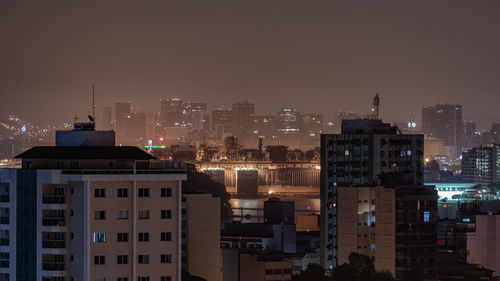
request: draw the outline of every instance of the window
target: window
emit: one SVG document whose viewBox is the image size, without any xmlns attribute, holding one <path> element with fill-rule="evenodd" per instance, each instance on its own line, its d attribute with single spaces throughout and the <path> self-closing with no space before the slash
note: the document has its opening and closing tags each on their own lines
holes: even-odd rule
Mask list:
<svg viewBox="0 0 500 281">
<path fill-rule="evenodd" d="M 149 197 L 149 188 L 139 188 L 138 191 L 138 197 Z"/>
<path fill-rule="evenodd" d="M 171 219 L 172 217 L 171 210 L 161 210 L 161 219 Z"/>
<path fill-rule="evenodd" d="M 424 222 L 429 222 L 430 220 L 430 213 L 429 211 L 425 211 L 424 214 Z"/>
<path fill-rule="evenodd" d="M 126 188 L 118 188 L 117 193 L 117 197 L 128 197 L 128 189 Z"/>
<path fill-rule="evenodd" d="M 128 242 L 128 233 L 117 233 L 117 241 L 120 242 Z"/>
<path fill-rule="evenodd" d="M 170 188 L 161 188 L 161 197 L 172 197 L 172 189 Z"/>
<path fill-rule="evenodd" d="M 161 254 L 161 263 L 169 263 L 173 262 L 171 260 L 171 255 L 169 254 Z"/>
<path fill-rule="evenodd" d="M 95 220 L 104 220 L 105 218 L 105 211 L 95 211 Z"/>
<path fill-rule="evenodd" d="M 128 281 L 128 277 L 119 277 L 118 276 L 117 281 Z"/>
<path fill-rule="evenodd" d="M 137 281 L 149 281 L 149 276 L 143 277 L 139 276 L 137 279 Z"/>
<path fill-rule="evenodd" d="M 138 215 L 138 219 L 148 219 L 150 218 L 149 214 L 150 214 L 149 210 L 139 210 Z"/>
<path fill-rule="evenodd" d="M 97 265 L 104 265 L 105 263 L 105 256 L 94 256 L 94 264 Z"/>
<path fill-rule="evenodd" d="M 371 244 L 370 249 L 372 250 L 370 251 L 375 251 L 376 249 L 376 248 L 375 244 Z"/>
<path fill-rule="evenodd" d="M 128 264 L 128 255 L 118 255 L 117 258 L 117 264 Z"/>
<path fill-rule="evenodd" d="M 103 188 L 95 188 L 94 191 L 94 197 L 98 198 L 102 198 L 105 197 L 105 189 Z"/>
<path fill-rule="evenodd" d="M 97 232 L 94 232 L 93 235 L 93 239 L 94 243 L 101 243 L 106 242 L 106 234 L 105 232 L 101 233 Z"/>
<path fill-rule="evenodd" d="M 118 212 L 117 219 L 121 220 L 122 219 L 128 219 L 128 210 L 118 210 Z"/>
<path fill-rule="evenodd" d="M 171 232 L 161 232 L 161 241 L 171 241 Z"/>
<path fill-rule="evenodd" d="M 9 252 L 0 252 L 0 268 L 9 268 L 9 256 L 10 256 Z"/>
<path fill-rule="evenodd" d="M 160 281 L 171 281 L 171 279 L 172 281 L 171 276 L 162 276 L 160 279 Z"/>
<path fill-rule="evenodd" d="M 138 241 L 145 242 L 149 241 L 149 232 L 139 232 L 138 235 Z"/>
<path fill-rule="evenodd" d="M 141 264 L 149 264 L 149 255 L 138 255 L 138 263 Z"/>
</svg>

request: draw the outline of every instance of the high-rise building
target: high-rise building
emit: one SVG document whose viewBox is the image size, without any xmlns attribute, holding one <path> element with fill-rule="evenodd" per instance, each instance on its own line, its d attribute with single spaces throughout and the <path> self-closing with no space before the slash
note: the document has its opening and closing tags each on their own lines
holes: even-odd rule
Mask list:
<svg viewBox="0 0 500 281">
<path fill-rule="evenodd" d="M 276 115 L 278 116 L 277 129 L 280 134 L 289 135 L 299 135 L 301 126 L 300 113 L 295 110 L 294 108 L 290 107 L 283 107 L 280 112 Z"/>
<path fill-rule="evenodd" d="M 129 121 L 131 114 L 131 103 L 129 102 L 117 102 L 115 105 L 115 131 L 117 135 L 119 142 L 126 134 Z"/>
<path fill-rule="evenodd" d="M 211 121 L 212 127 L 211 125 L 212 130 L 217 138 L 220 139 L 231 134 L 232 132 L 232 123 L 233 125 L 232 116 L 232 110 L 229 108 L 219 108 L 217 109 L 212 111 Z"/>
<path fill-rule="evenodd" d="M 111 130 L 113 129 L 112 116 L 112 112 L 111 107 L 107 106 L 104 106 L 103 109 L 102 128 L 104 130 Z"/>
<path fill-rule="evenodd" d="M 424 107 L 422 110 L 422 129 L 426 137 L 431 138 L 437 138 L 443 140 L 446 146 L 453 146 L 457 148 L 457 155 L 460 155 L 463 144 L 464 132 L 464 125 L 462 115 L 462 106 L 457 104 L 440 104 L 433 107 Z"/>
<path fill-rule="evenodd" d="M 181 259 L 180 229 L 181 197 L 180 191 L 181 182 L 187 178 L 184 163 L 156 161 L 153 156 L 136 147 L 114 146 L 114 136 L 107 132 L 94 131 L 94 123 L 75 123 L 74 131 L 57 131 L 56 147 L 34 147 L 16 157 L 22 159 L 22 169 L 0 169 L 0 182 L 2 225 L 0 232 L 0 254 L 2 266 L 0 273 L 2 280 L 180 280 Z"/>
<path fill-rule="evenodd" d="M 500 215 L 497 214 L 493 215 L 492 214 L 475 215 L 475 224 L 473 230 L 466 233 L 467 237 L 467 262 L 473 264 L 481 264 L 486 268 L 494 271 L 493 276 L 500 276 L 500 257 L 498 253 L 500 252 L 500 241 L 498 238 L 500 235 Z"/>
<path fill-rule="evenodd" d="M 479 184 L 486 186 L 493 183 L 497 184 L 500 180 L 500 145 L 492 144 L 494 145 L 489 145 L 476 147 L 462 153 L 462 177 L 464 181 Z"/>
<path fill-rule="evenodd" d="M 184 108 L 184 103 L 182 99 L 174 98 L 161 99 L 160 117 L 160 121 L 163 126 L 167 127 L 178 126 L 182 123 Z"/>
<path fill-rule="evenodd" d="M 206 113 L 207 107 L 206 103 L 198 102 L 186 102 L 184 105 L 184 109 L 183 113 L 184 119 L 184 124 L 187 126 L 197 130 L 201 130 L 203 129 L 203 125 L 204 115 Z"/>
<path fill-rule="evenodd" d="M 236 137 L 240 138 L 244 138 L 249 136 L 253 133 L 254 113 L 254 103 L 249 103 L 246 99 L 242 102 L 234 103 L 232 106 L 232 117 L 233 133 Z"/>
<path fill-rule="evenodd" d="M 338 211 L 336 207 L 339 202 L 338 197 L 338 187 L 376 186 L 383 182 L 393 181 L 397 178 L 398 182 L 419 185 L 423 184 L 423 135 L 399 134 L 397 128 L 378 120 L 342 120 L 342 134 L 325 134 L 321 135 L 321 231 L 321 263 L 326 268 L 332 268 L 338 265 Z"/>
</svg>

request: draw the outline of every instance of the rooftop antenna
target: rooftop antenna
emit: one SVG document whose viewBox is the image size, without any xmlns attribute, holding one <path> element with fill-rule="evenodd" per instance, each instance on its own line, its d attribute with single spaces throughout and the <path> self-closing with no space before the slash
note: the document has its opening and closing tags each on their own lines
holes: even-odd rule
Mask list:
<svg viewBox="0 0 500 281">
<path fill-rule="evenodd" d="M 96 109 L 95 100 L 95 88 L 93 83 L 92 88 L 92 115 L 90 115 L 89 114 L 88 119 L 95 124 L 95 107 Z"/>
</svg>

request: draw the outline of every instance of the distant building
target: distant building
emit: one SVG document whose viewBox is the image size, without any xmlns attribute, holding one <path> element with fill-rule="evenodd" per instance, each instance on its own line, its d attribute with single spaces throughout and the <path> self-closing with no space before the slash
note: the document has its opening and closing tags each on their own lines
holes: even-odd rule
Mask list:
<svg viewBox="0 0 500 281">
<path fill-rule="evenodd" d="M 424 107 L 422 110 L 422 129 L 427 137 L 437 138 L 443 140 L 446 146 L 452 146 L 456 147 L 457 154 L 459 155 L 463 146 L 464 132 L 464 125 L 462 115 L 462 106 L 457 104 L 440 104 L 433 107 Z"/>
<path fill-rule="evenodd" d="M 249 136 L 253 133 L 254 113 L 254 104 L 245 100 L 242 102 L 237 102 L 232 105 L 232 120 L 233 134 L 237 137 L 241 139 L 245 138 Z"/>
<path fill-rule="evenodd" d="M 93 131 L 93 123 L 74 124 L 81 130 L 58 132 L 55 147 L 34 147 L 16 157 L 22 159 L 22 169 L 0 169 L 0 212 L 2 226 L 0 232 L 0 280 L 7 280 L 179 280 L 181 259 L 180 244 L 180 183 L 187 178 L 184 163 L 156 161 L 153 156 L 136 147 L 114 146 L 114 138 L 110 139 L 107 133 Z"/>
<path fill-rule="evenodd" d="M 102 129 L 103 130 L 113 130 L 113 125 L 112 112 L 111 107 L 108 106 L 104 106 L 103 109 Z"/>
<path fill-rule="evenodd" d="M 212 197 L 212 194 L 183 194 L 182 213 L 182 268 L 189 273 L 203 278 L 207 280 L 221 280 L 222 274 L 222 253 L 220 245 L 220 228 L 221 222 L 220 213 L 220 198 Z"/>
<path fill-rule="evenodd" d="M 118 138 L 119 143 L 126 134 L 127 127 L 129 126 L 128 121 L 130 117 L 131 113 L 131 106 L 130 102 L 117 102 L 115 105 L 115 126 L 114 128 Z"/>
<path fill-rule="evenodd" d="M 184 103 L 182 99 L 174 98 L 161 99 L 160 116 L 160 121 L 164 127 L 168 127 L 179 126 L 182 122 L 184 107 Z"/>
<path fill-rule="evenodd" d="M 469 182 L 479 184 L 486 186 L 493 183 L 494 184 L 500 182 L 500 145 L 491 145 L 476 147 L 462 153 L 462 177 L 465 182 Z"/>
<path fill-rule="evenodd" d="M 212 111 L 211 122 L 211 126 L 212 130 L 215 134 L 216 138 L 221 139 L 231 134 L 233 125 L 232 116 L 232 110 L 228 108 L 220 108 Z"/>
</svg>

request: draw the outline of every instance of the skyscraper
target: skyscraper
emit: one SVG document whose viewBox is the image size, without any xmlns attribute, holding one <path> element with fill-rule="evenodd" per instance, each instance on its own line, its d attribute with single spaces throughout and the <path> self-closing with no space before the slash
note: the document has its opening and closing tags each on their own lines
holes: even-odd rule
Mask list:
<svg viewBox="0 0 500 281">
<path fill-rule="evenodd" d="M 130 119 L 131 111 L 131 103 L 129 102 L 117 102 L 115 105 L 115 131 L 118 137 L 119 142 L 120 141 L 124 138 L 126 134 L 127 128 L 129 126 L 128 121 Z"/>
<path fill-rule="evenodd" d="M 164 127 L 178 126 L 181 124 L 183 115 L 184 107 L 184 103 L 182 99 L 174 98 L 161 99 L 160 117 L 160 121 Z"/>
<path fill-rule="evenodd" d="M 228 135 L 232 133 L 232 123 L 233 125 L 232 116 L 232 110 L 229 108 L 219 108 L 217 109 L 212 111 L 211 121 L 212 127 L 211 125 L 211 130 L 215 133 L 216 137 L 220 139 L 224 137 L 226 135 Z"/>
<path fill-rule="evenodd" d="M 321 243 L 321 262 L 325 268 L 331 268 L 338 265 L 338 248 L 337 239 L 338 231 L 337 210 L 338 198 L 338 187 L 378 186 L 383 181 L 387 182 L 397 180 L 408 184 L 419 185 L 423 184 L 423 148 L 424 144 L 422 135 L 399 134 L 397 128 L 378 120 L 342 120 L 342 134 L 327 134 L 321 135 Z"/>
<path fill-rule="evenodd" d="M 422 110 L 422 129 L 426 137 L 438 138 L 444 141 L 445 146 L 452 146 L 456 147 L 457 155 L 459 155 L 463 146 L 464 130 L 464 126 L 462 116 L 462 106 L 457 104 L 439 104 L 433 107 L 424 107 Z"/>
<path fill-rule="evenodd" d="M 102 128 L 104 130 L 111 130 L 113 129 L 112 116 L 112 112 L 111 107 L 107 106 L 104 106 L 103 109 Z"/>
<path fill-rule="evenodd" d="M 233 133 L 236 137 L 240 138 L 244 138 L 249 136 L 253 133 L 254 113 L 254 103 L 249 103 L 246 99 L 242 102 L 234 103 L 232 106 L 232 115 Z"/>
</svg>

